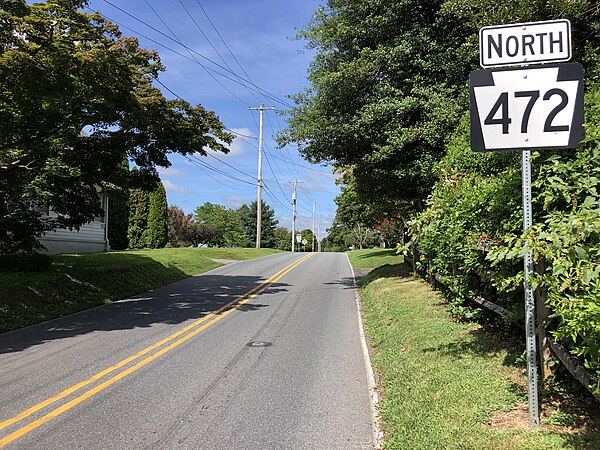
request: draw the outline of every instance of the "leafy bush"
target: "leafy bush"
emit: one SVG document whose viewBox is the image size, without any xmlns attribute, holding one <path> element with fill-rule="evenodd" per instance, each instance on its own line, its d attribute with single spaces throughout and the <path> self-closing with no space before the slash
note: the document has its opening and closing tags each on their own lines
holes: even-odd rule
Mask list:
<svg viewBox="0 0 600 450">
<path fill-rule="evenodd" d="M 570 352 L 578 356 L 592 373 L 600 374 L 600 166 L 600 146 L 592 143 L 582 150 L 538 153 L 532 153 L 534 208 L 534 227 L 522 233 L 521 179 L 518 152 L 475 154 L 469 148 L 467 127 L 465 118 L 448 145 L 448 153 L 438 167 L 439 179 L 428 201 L 428 208 L 417 216 L 412 227 L 412 242 L 418 245 L 431 270 L 444 278 L 447 296 L 453 311 L 463 315 L 470 313 L 464 298 L 478 295 L 509 308 L 518 316 L 522 316 L 523 286 L 522 258 L 529 250 L 533 250 L 534 262 L 545 264 L 546 272 L 533 275 L 532 286 L 548 292 L 547 305 L 551 313 L 546 327 L 555 338 L 568 347 Z M 588 141 L 600 141 L 597 125 L 600 121 L 600 96 L 596 88 L 586 96 Z M 600 384 L 594 387 L 600 393 Z"/>
<path fill-rule="evenodd" d="M 452 310 L 462 315 L 471 315 L 465 297 L 478 295 L 487 298 L 497 298 L 499 294 L 497 285 L 485 259 L 490 247 L 508 232 L 515 232 L 521 225 L 520 174 L 514 154 L 504 153 L 476 154 L 469 149 L 468 117 L 465 117 L 449 144 L 448 153 L 438 166 L 439 179 L 429 200 L 427 209 L 417 216 L 412 225 L 413 240 L 423 253 L 421 264 L 428 260 L 431 264 L 431 270 L 446 281 L 447 295 Z M 519 296 L 505 294 L 504 305 L 520 313 Z M 513 275 L 518 269 L 511 262 L 498 269 L 502 273 Z"/>
<path fill-rule="evenodd" d="M 538 192 L 534 205 L 545 212 L 544 217 L 522 236 L 510 235 L 488 257 L 495 264 L 517 259 L 529 250 L 533 250 L 534 260 L 544 262 L 547 267 L 545 273 L 533 275 L 533 286 L 548 292 L 547 304 L 552 313 L 548 326 L 556 338 L 569 347 L 570 351 L 580 358 L 589 369 L 600 373 L 600 195 L 598 191 L 600 184 L 600 148 L 593 148 L 569 154 L 555 154 L 545 158 L 533 187 Z M 506 279 L 506 283 L 522 283 L 522 278 Z"/>
<path fill-rule="evenodd" d="M 0 271 L 5 272 L 43 272 L 49 270 L 52 260 L 50 256 L 38 253 L 32 253 L 28 254 L 8 255 L 0 255 Z"/>
</svg>

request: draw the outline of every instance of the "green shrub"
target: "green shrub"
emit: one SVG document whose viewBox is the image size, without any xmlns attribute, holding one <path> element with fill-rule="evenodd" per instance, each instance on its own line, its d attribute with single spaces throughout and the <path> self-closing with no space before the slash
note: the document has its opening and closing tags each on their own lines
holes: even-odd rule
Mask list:
<svg viewBox="0 0 600 450">
<path fill-rule="evenodd" d="M 52 258 L 48 255 L 37 253 L 32 253 L 30 254 L 6 255 L 0 255 L 0 271 L 7 272 L 46 272 L 51 267 Z"/>
</svg>

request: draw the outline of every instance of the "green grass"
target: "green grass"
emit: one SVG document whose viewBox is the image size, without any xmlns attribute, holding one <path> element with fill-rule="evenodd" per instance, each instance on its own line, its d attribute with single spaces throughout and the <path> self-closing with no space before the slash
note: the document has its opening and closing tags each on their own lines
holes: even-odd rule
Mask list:
<svg viewBox="0 0 600 450">
<path fill-rule="evenodd" d="M 425 283 L 409 276 L 401 264 L 387 265 L 375 269 L 360 282 L 367 335 L 371 338 L 373 364 L 379 376 L 378 386 L 382 395 L 380 411 L 385 436 L 385 447 L 391 449 L 459 449 L 522 448 L 527 449 L 600 448 L 600 433 L 597 420 L 589 420 L 583 425 L 576 412 L 545 409 L 541 429 L 532 431 L 527 429 L 526 397 L 524 369 L 515 362 L 522 352 L 522 346 L 509 332 L 472 323 L 459 323 L 451 318 L 440 296 Z"/>
<path fill-rule="evenodd" d="M 167 249 L 60 255 L 53 258 L 51 269 L 46 272 L 8 272 L 0 273 L 0 332 L 11 330 L 68 314 L 144 292 L 217 267 L 221 265 L 211 259 L 227 259 L 244 260 L 278 252 L 278 250 L 268 249 L 172 248 Z"/>
<path fill-rule="evenodd" d="M 397 264 L 402 262 L 404 258 L 400 255 L 397 255 L 395 249 L 381 249 L 377 248 L 375 249 L 368 249 L 347 251 L 347 253 L 350 259 L 352 266 L 356 269 L 370 269 L 379 267 L 386 264 Z"/>
</svg>

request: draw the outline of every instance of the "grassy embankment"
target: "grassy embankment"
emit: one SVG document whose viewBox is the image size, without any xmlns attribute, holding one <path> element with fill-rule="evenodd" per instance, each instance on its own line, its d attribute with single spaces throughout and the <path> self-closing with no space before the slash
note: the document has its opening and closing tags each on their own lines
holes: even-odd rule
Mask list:
<svg viewBox="0 0 600 450">
<path fill-rule="evenodd" d="M 526 383 L 524 366 L 519 361 L 523 351 L 522 338 L 508 331 L 472 323 L 454 321 L 448 313 L 442 298 L 421 280 L 410 277 L 401 263 L 403 258 L 393 255 L 393 250 L 375 250 L 348 252 L 352 263 L 357 268 L 376 267 L 360 282 L 367 335 L 372 338 L 372 361 L 379 378 L 379 388 L 382 395 L 380 410 L 383 428 L 386 436 L 385 447 L 397 449 L 455 449 L 524 448 L 529 449 L 600 448 L 600 419 L 597 406 L 592 401 L 542 392 L 542 426 L 538 431 L 527 430 Z"/>
<path fill-rule="evenodd" d="M 273 249 L 207 248 L 173 248 L 167 249 L 80 254 L 67 254 L 54 257 L 50 270 L 46 272 L 8 272 L 0 273 L 0 332 L 11 330 L 99 305 L 147 291 L 220 266 L 214 259 L 225 259 L 244 260 L 279 252 Z"/>
</svg>

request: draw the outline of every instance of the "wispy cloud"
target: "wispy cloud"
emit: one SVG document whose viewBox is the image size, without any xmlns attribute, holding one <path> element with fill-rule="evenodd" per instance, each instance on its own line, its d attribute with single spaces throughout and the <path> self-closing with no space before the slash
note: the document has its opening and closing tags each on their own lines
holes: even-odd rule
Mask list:
<svg viewBox="0 0 600 450">
<path fill-rule="evenodd" d="M 246 198 L 234 196 L 223 196 L 221 198 L 227 207 L 234 209 L 236 209 L 240 207 L 245 204 L 248 204 L 252 201 L 250 201 Z"/>
<path fill-rule="evenodd" d="M 175 178 L 183 176 L 186 174 L 184 170 L 178 168 L 172 167 L 164 168 L 160 167 L 159 166 L 158 171 L 161 177 L 164 176 L 175 177 Z"/>
<path fill-rule="evenodd" d="M 167 179 L 163 179 L 162 181 L 166 191 L 171 192 L 183 193 L 184 194 L 189 193 L 189 191 L 186 187 L 179 186 Z"/>
</svg>

